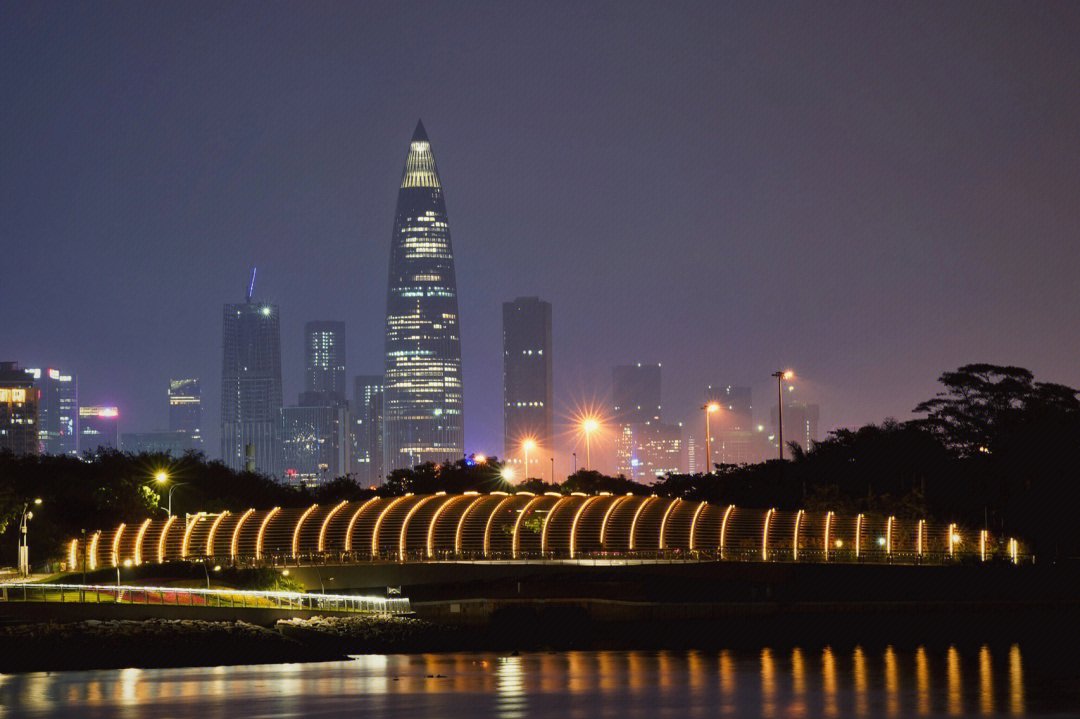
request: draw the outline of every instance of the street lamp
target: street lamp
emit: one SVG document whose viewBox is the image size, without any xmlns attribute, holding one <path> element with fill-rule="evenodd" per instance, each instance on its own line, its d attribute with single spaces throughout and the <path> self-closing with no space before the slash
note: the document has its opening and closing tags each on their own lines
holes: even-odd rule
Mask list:
<svg viewBox="0 0 1080 719">
<path fill-rule="evenodd" d="M 210 589 L 210 580 L 209 573 L 206 567 L 205 561 L 200 563 L 204 571 L 205 576 L 206 574 L 207 589 Z M 220 565 L 216 565 L 212 568 L 214 572 L 220 572 L 222 568 Z"/>
<path fill-rule="evenodd" d="M 594 417 L 586 417 L 581 424 L 581 428 L 585 434 L 587 455 L 586 460 L 586 471 L 591 471 L 591 439 L 592 433 L 596 431 L 599 427 L 599 421 Z"/>
<path fill-rule="evenodd" d="M 522 445 L 524 452 L 524 478 L 528 479 L 529 452 L 536 447 L 536 443 L 533 439 L 529 438 L 522 443 Z"/>
<path fill-rule="evenodd" d="M 504 480 L 508 482 L 512 482 L 515 476 L 513 468 L 508 466 L 504 466 L 500 471 L 500 475 Z"/>
<path fill-rule="evenodd" d="M 782 414 L 783 405 L 782 384 L 784 380 L 791 380 L 794 376 L 794 372 L 790 370 L 773 372 L 772 376 L 778 379 L 778 455 L 779 460 L 783 461 L 783 419 Z"/>
<path fill-rule="evenodd" d="M 188 484 L 186 481 L 181 483 L 174 484 L 169 488 L 168 497 L 168 507 L 167 512 L 169 517 L 172 517 L 171 504 L 172 495 L 176 488 Z M 162 471 L 158 471 L 155 476 L 155 480 L 159 485 L 168 482 L 168 476 L 166 472 Z"/>
<path fill-rule="evenodd" d="M 26 502 L 23 506 L 20 522 L 20 529 L 18 549 L 18 557 L 19 573 L 28 577 L 30 573 L 28 549 L 28 522 L 33 516 L 33 512 L 29 510 L 30 502 Z M 33 500 L 32 504 L 39 505 L 43 502 L 39 497 Z"/>
<path fill-rule="evenodd" d="M 711 455 L 711 443 L 710 420 L 710 414 L 720 410 L 720 405 L 714 401 L 705 405 L 701 409 L 705 412 L 706 428 L 706 464 L 705 469 L 707 474 L 712 474 Z"/>
</svg>

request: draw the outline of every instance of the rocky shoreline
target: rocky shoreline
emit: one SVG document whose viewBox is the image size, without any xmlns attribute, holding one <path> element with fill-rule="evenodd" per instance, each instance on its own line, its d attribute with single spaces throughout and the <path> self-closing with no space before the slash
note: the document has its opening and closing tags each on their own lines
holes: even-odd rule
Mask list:
<svg viewBox="0 0 1080 719">
<path fill-rule="evenodd" d="M 346 659 L 349 654 L 434 651 L 459 645 L 454 639 L 458 631 L 412 618 L 351 616 L 282 621 L 270 628 L 247 623 L 157 619 L 20 624 L 0 627 L 0 673 L 110 669 L 129 667 L 147 668 L 330 661 Z"/>
</svg>

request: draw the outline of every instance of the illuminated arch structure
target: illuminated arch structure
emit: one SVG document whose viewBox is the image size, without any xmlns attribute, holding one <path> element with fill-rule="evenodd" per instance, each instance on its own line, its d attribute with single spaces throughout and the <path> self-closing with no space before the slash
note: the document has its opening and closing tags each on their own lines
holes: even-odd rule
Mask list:
<svg viewBox="0 0 1080 719">
<path fill-rule="evenodd" d="M 86 559 L 89 569 L 116 566 L 130 559 L 135 564 L 206 560 L 224 563 L 265 564 L 311 560 L 336 561 L 516 560 L 542 558 L 569 560 L 636 558 L 764 561 L 922 563 L 972 558 L 984 561 L 999 557 L 1017 563 L 1021 557 L 1016 540 L 915 520 L 818 512 L 750 509 L 651 496 L 571 495 L 494 492 L 383 497 L 334 505 L 194 514 L 184 518 L 138 520 L 86 535 Z M 79 539 L 68 543 L 69 565 L 79 567 L 84 553 Z"/>
</svg>

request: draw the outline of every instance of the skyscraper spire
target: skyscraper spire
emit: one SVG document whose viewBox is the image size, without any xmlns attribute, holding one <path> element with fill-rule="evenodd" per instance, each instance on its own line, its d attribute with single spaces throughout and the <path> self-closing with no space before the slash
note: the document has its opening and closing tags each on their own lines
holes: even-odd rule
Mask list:
<svg viewBox="0 0 1080 719">
<path fill-rule="evenodd" d="M 459 458 L 463 452 L 461 360 L 455 271 L 446 209 L 435 160 L 422 122 L 418 122 L 411 140 L 399 190 L 392 240 L 387 306 L 384 390 L 384 468 L 386 472 L 430 461 L 438 463 Z"/>
</svg>

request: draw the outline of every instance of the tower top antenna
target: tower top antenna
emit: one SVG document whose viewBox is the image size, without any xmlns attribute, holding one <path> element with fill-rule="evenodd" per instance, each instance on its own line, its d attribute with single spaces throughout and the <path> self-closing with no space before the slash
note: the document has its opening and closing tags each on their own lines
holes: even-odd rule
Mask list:
<svg viewBox="0 0 1080 719">
<path fill-rule="evenodd" d="M 257 269 L 254 265 L 252 268 L 250 283 L 246 296 L 246 301 L 249 302 L 251 301 L 253 295 L 256 276 L 256 269 Z"/>
</svg>

